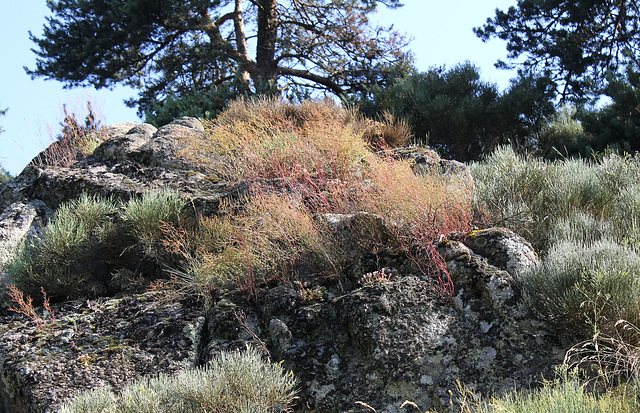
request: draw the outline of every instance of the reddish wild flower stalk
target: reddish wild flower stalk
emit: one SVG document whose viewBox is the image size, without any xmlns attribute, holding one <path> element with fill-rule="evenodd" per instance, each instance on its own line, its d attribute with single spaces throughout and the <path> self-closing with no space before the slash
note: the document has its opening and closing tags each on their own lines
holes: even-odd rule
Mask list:
<svg viewBox="0 0 640 413">
<path fill-rule="evenodd" d="M 23 292 L 14 285 L 10 285 L 8 294 L 12 301 L 18 305 L 18 307 L 12 307 L 8 310 L 21 314 L 25 316 L 35 323 L 38 329 L 42 330 L 53 325 L 55 321 L 54 313 L 50 305 L 49 300 L 43 287 L 41 289 L 44 300 L 43 306 L 48 315 L 49 321 L 45 321 L 35 310 L 32 298 L 28 296 L 25 298 Z"/>
</svg>

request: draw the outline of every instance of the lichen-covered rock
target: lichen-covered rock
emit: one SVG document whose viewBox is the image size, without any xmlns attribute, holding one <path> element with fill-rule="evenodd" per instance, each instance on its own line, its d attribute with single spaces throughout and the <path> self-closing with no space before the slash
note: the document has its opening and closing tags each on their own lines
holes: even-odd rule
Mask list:
<svg viewBox="0 0 640 413">
<path fill-rule="evenodd" d="M 15 255 L 21 244 L 31 237 L 38 237 L 44 228 L 48 217 L 52 212 L 42 201 L 36 200 L 26 202 L 17 202 L 12 204 L 3 211 L 0 215 L 0 284 L 5 280 L 4 269 L 6 265 Z"/>
<path fill-rule="evenodd" d="M 464 185 L 470 188 L 474 186 L 474 180 L 467 166 L 459 161 L 443 159 L 434 151 L 428 148 L 412 146 L 411 147 L 397 148 L 381 152 L 387 156 L 392 156 L 398 159 L 404 159 L 410 161 L 413 172 L 419 175 L 425 175 L 434 174 L 440 176 L 447 176 L 459 180 L 461 185 Z"/>
<path fill-rule="evenodd" d="M 201 171 L 205 170 L 199 164 L 196 159 L 192 159 L 189 155 L 185 153 L 185 148 L 192 144 L 191 140 L 194 138 L 202 139 L 204 136 L 204 127 L 198 119 L 189 117 L 184 117 L 159 128 L 152 138 L 142 145 L 133 156 L 136 161 L 147 166 L 181 170 Z"/>
<path fill-rule="evenodd" d="M 96 149 L 93 154 L 93 158 L 100 162 L 110 163 L 114 164 L 134 160 L 134 155 L 142 146 L 149 142 L 157 130 L 154 126 L 147 124 L 133 124 L 127 123 L 128 129 L 126 127 L 110 128 L 109 138 Z"/>
<path fill-rule="evenodd" d="M 299 377 L 301 393 L 296 410 L 337 412 L 354 411 L 357 401 L 363 401 L 383 412 L 401 412 L 400 406 L 404 400 L 414 401 L 423 410 L 449 406 L 450 390 L 455 391 L 455 382 L 459 379 L 480 393 L 509 390 L 517 386 L 525 388 L 539 380 L 541 373 L 550 374 L 554 366 L 562 361 L 563 354 L 555 337 L 546 331 L 543 324 L 504 316 L 483 302 L 482 293 L 467 291 L 457 299 L 464 299 L 464 309 L 439 299 L 430 282 L 414 276 L 400 276 L 389 281 L 375 282 L 338 295 L 339 289 L 330 287 L 327 297 L 307 301 L 298 289 L 281 286 L 265 292 L 254 308 L 234 304 L 228 296 L 210 311 L 208 354 L 239 347 L 245 339 L 258 346 L 265 342 L 272 356 Z M 246 320 L 245 328 L 238 328 L 237 315 L 240 307 Z"/>
<path fill-rule="evenodd" d="M 53 316 L 41 314 L 43 327 L 39 329 L 34 321 L 18 315 L 2 316 L 0 327 L 0 393 L 5 401 L 0 411 L 13 412 L 55 412 L 61 404 L 80 392 L 102 386 L 109 386 L 117 390 L 133 379 L 163 373 L 169 374 L 196 366 L 199 362 L 200 344 L 199 339 L 204 323 L 202 307 L 196 302 L 167 300 L 158 292 L 113 299 L 69 302 L 53 308 Z"/>
<path fill-rule="evenodd" d="M 469 232 L 463 239 L 464 244 L 470 248 L 475 252 L 487 258 L 490 264 L 500 268 L 503 268 L 513 276 L 524 270 L 533 266 L 538 262 L 538 258 L 531 244 L 517 234 L 505 228 L 491 228 L 487 229 Z"/>
</svg>

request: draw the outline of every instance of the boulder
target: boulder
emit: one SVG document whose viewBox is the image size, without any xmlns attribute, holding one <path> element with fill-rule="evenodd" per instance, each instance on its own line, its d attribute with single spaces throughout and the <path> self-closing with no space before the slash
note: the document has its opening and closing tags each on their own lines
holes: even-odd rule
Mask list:
<svg viewBox="0 0 640 413">
<path fill-rule="evenodd" d="M 398 148 L 382 151 L 378 153 L 383 156 L 391 156 L 397 159 L 402 159 L 410 162 L 413 172 L 418 175 L 425 175 L 434 174 L 448 177 L 459 180 L 462 185 L 471 188 L 475 185 L 473 178 L 469 170 L 465 164 L 455 160 L 442 159 L 437 153 L 429 148 L 410 146 L 411 147 Z"/>
<path fill-rule="evenodd" d="M 109 138 L 96 149 L 93 154 L 93 158 L 99 162 L 110 163 L 114 164 L 132 160 L 134 158 L 133 154 L 150 141 L 157 129 L 153 126 L 148 124 L 133 124 L 129 127 L 115 128 L 109 130 Z"/>
<path fill-rule="evenodd" d="M 15 202 L 4 209 L 0 215 L 0 283 L 4 282 L 5 278 L 4 269 L 6 265 L 15 255 L 23 243 L 30 238 L 38 237 L 43 230 L 48 218 L 53 212 L 40 200 L 33 200 L 26 202 Z"/>
<path fill-rule="evenodd" d="M 189 117 L 185 117 L 176 120 L 158 129 L 151 139 L 138 148 L 135 154 L 132 154 L 132 158 L 136 161 L 144 165 L 172 169 L 198 171 L 205 170 L 199 164 L 196 159 L 192 159 L 189 155 L 185 153 L 185 148 L 192 144 L 192 139 L 202 139 L 204 136 L 204 127 L 198 119 Z"/>
<path fill-rule="evenodd" d="M 406 399 L 415 402 L 422 410 L 447 408 L 458 379 L 478 393 L 485 394 L 527 387 L 537 382 L 542 374 L 551 376 L 554 366 L 562 362 L 564 353 L 556 337 L 540 322 L 510 317 L 485 304 L 480 291 L 460 293 L 457 299 L 464 299 L 463 308 L 438 298 L 430 281 L 414 276 L 400 275 L 390 280 L 371 283 L 342 294 L 328 284 L 329 294 L 325 297 L 309 300 L 294 287 L 278 287 L 263 293 L 255 307 L 233 302 L 228 296 L 207 313 L 209 332 L 205 354 L 209 358 L 220 352 L 243 347 L 248 341 L 254 346 L 265 346 L 275 361 L 282 361 L 300 380 L 300 395 L 295 411 L 353 412 L 361 400 L 383 412 L 401 412 L 400 406 Z M 242 329 L 237 317 L 240 312 L 247 321 Z"/>
</svg>

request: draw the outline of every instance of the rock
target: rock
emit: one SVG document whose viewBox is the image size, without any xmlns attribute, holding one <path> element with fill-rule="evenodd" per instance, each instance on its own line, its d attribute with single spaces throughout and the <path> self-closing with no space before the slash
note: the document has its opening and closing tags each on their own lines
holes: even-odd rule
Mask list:
<svg viewBox="0 0 640 413">
<path fill-rule="evenodd" d="M 152 138 L 138 149 L 137 153 L 133 157 L 136 161 L 148 166 L 182 170 L 202 171 L 203 169 L 195 159 L 191 159 L 189 155 L 185 155 L 184 151 L 192 139 L 197 138 L 201 139 L 204 135 L 204 128 L 199 120 L 189 117 L 185 117 L 174 121 L 158 129 Z"/>
<path fill-rule="evenodd" d="M 157 130 L 154 126 L 147 124 L 134 124 L 128 128 L 116 128 L 109 134 L 109 138 L 96 149 L 93 154 L 94 159 L 100 162 L 110 163 L 114 164 L 132 160 L 134 158 L 133 154 L 150 141 L 153 135 Z M 127 133 L 120 133 L 126 129 Z"/>
<path fill-rule="evenodd" d="M 491 228 L 483 230 L 469 232 L 463 239 L 464 244 L 470 248 L 475 252 L 487 258 L 490 264 L 498 267 L 503 268 L 513 276 L 515 276 L 520 272 L 534 266 L 539 260 L 531 244 L 515 233 L 505 228 Z"/>
<path fill-rule="evenodd" d="M 418 175 L 426 175 L 433 174 L 447 176 L 455 179 L 459 179 L 462 185 L 472 188 L 475 184 L 472 176 L 466 165 L 458 161 L 442 159 L 436 152 L 428 148 L 413 146 L 410 147 L 399 148 L 378 152 L 384 156 L 391 156 L 398 159 L 402 159 L 410 161 L 413 172 Z"/>
<path fill-rule="evenodd" d="M 399 411 L 403 400 L 411 400 L 424 410 L 449 406 L 449 390 L 455 390 L 455 380 L 460 379 L 478 392 L 505 391 L 515 387 L 526 388 L 539 379 L 541 373 L 552 374 L 553 366 L 562 362 L 562 353 L 556 337 L 545 330 L 545 324 L 513 319 L 484 304 L 481 291 L 464 292 L 464 309 L 457 310 L 456 306 L 439 299 L 430 282 L 415 276 L 400 276 L 393 280 L 373 283 L 323 300 L 306 301 L 292 289 L 281 286 L 265 292 L 255 307 L 242 309 L 255 335 L 269 340 L 268 348 L 276 361 L 284 360 L 283 365 L 294 372 L 300 381 L 300 399 L 295 410 L 328 411 L 352 411 L 358 401 L 363 401 L 381 411 Z M 243 331 L 233 322 L 236 317 L 231 308 L 238 309 L 228 297 L 211 311 L 209 344 L 207 351 L 210 355 L 239 345 Z M 495 269 L 502 275 L 510 278 L 507 272 Z"/>
<path fill-rule="evenodd" d="M 162 291 L 106 300 L 74 301 L 53 307 L 53 317 L 41 316 L 45 327 L 38 329 L 33 321 L 17 315 L 3 316 L 0 328 L 0 393 L 5 401 L 0 411 L 11 412 L 56 412 L 61 404 L 80 392 L 102 386 L 108 386 L 116 390 L 120 389 L 131 380 L 160 373 L 173 373 L 199 365 L 199 338 L 204 322 L 202 307 L 196 302 L 169 300 L 162 300 Z"/>
<path fill-rule="evenodd" d="M 17 202 L 12 204 L 4 210 L 0 216 L 0 283 L 4 283 L 5 277 L 4 269 L 6 265 L 15 255 L 21 245 L 30 238 L 37 238 L 43 230 L 48 218 L 53 212 L 41 201 L 37 200 L 26 202 Z"/>
<path fill-rule="evenodd" d="M 124 135 L 128 133 L 131 129 L 135 127 L 140 124 L 132 122 L 120 122 L 103 127 L 107 136 L 107 139 L 113 139 Z"/>
<path fill-rule="evenodd" d="M 489 264 L 487 258 L 476 254 L 462 243 L 455 241 L 448 241 L 442 250 L 448 270 L 456 286 L 458 309 L 466 312 L 465 307 L 458 303 L 468 301 L 467 299 L 461 300 L 460 296 L 466 294 L 466 299 L 470 295 L 480 300 L 484 306 L 503 316 L 522 317 L 524 310 L 515 306 L 520 296 L 514 286 L 513 277 L 506 271 Z"/>
</svg>

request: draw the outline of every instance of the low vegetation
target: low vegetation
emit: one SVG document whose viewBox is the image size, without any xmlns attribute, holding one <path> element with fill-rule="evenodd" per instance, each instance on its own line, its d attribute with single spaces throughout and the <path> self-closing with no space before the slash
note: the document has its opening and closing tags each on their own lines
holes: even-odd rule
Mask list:
<svg viewBox="0 0 640 413">
<path fill-rule="evenodd" d="M 541 256 L 539 265 L 518 275 L 516 281 L 520 284 L 524 298 L 532 312 L 556 325 L 565 335 L 579 342 L 568 352 L 566 365 L 579 368 L 586 376 L 549 384 L 541 391 L 534 393 L 519 392 L 493 401 L 478 411 L 595 411 L 637 411 L 640 344 L 639 325 L 640 263 L 638 183 L 640 179 L 640 157 L 612 153 L 590 159 L 562 159 L 552 162 L 516 153 L 512 148 L 502 147 L 482 161 L 470 165 L 478 187 L 474 201 L 475 214 L 487 225 L 505 226 L 526 237 L 536 248 Z M 557 123 L 554 130 L 546 133 L 575 133 L 576 124 L 568 120 L 563 124 Z M 585 391 L 594 386 L 608 391 L 600 397 Z"/>
<path fill-rule="evenodd" d="M 286 373 L 281 366 L 264 360 L 255 349 L 250 348 L 244 352 L 222 353 L 204 368 L 185 371 L 175 376 L 161 375 L 157 378 L 137 380 L 129 384 L 117 395 L 108 389 L 100 388 L 81 394 L 70 403 L 62 407 L 60 413 L 189 413 L 196 411 L 226 413 L 271 413 L 288 411 L 296 395 L 296 380 L 290 372 Z"/>
<path fill-rule="evenodd" d="M 628 413 L 637 412 L 640 406 L 634 399 L 638 389 L 630 388 L 628 394 L 612 393 L 599 394 L 587 391 L 583 385 L 581 379 L 575 374 L 570 374 L 561 368 L 558 374 L 558 378 L 545 382 L 542 388 L 532 391 L 515 391 L 499 397 L 492 397 L 487 400 L 482 399 L 461 385 L 458 390 L 461 396 L 460 409 L 461 413 L 496 413 L 500 412 L 519 413 L 535 412 L 540 413 L 576 413 L 580 412 L 599 413 Z"/>
</svg>

